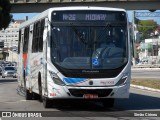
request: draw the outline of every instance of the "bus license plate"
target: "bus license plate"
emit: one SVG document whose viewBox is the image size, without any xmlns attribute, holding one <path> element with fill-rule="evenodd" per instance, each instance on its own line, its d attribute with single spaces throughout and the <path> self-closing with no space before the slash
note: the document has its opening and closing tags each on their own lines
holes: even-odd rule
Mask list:
<svg viewBox="0 0 160 120">
<path fill-rule="evenodd" d="M 98 95 L 96 94 L 85 94 L 82 96 L 86 99 L 93 99 L 98 98 Z"/>
</svg>

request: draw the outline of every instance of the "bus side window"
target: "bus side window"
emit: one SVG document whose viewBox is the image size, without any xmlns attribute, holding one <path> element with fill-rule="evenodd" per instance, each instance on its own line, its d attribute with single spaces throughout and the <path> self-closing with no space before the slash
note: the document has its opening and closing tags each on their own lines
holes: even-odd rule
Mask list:
<svg viewBox="0 0 160 120">
<path fill-rule="evenodd" d="M 44 18 L 43 20 L 39 21 L 38 22 L 34 24 L 33 33 L 32 50 L 32 53 L 41 52 L 43 51 L 43 34 L 45 22 Z"/>
<path fill-rule="evenodd" d="M 43 19 L 42 21 L 41 19 L 40 28 L 40 34 L 39 38 L 40 36 L 39 41 L 39 52 L 42 52 L 43 50 L 43 34 L 45 23 L 45 19 Z"/>
<path fill-rule="evenodd" d="M 21 38 L 21 30 L 19 30 L 19 35 L 18 48 L 18 54 L 20 54 L 20 50 Z"/>
<path fill-rule="evenodd" d="M 24 31 L 24 38 L 23 49 L 23 53 L 28 53 L 28 48 L 29 34 L 29 27 L 26 27 Z"/>
<path fill-rule="evenodd" d="M 35 42 L 36 30 L 36 25 L 34 23 L 33 30 L 33 34 L 32 47 L 32 53 L 35 53 L 36 52 L 35 47 Z"/>
</svg>

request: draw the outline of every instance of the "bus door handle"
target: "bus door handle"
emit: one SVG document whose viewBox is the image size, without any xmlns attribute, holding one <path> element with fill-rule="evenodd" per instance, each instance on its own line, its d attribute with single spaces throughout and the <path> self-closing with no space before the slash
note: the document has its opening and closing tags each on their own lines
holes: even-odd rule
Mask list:
<svg viewBox="0 0 160 120">
<path fill-rule="evenodd" d="M 43 58 L 40 58 L 40 64 L 41 64 L 45 63 L 43 62 Z"/>
<path fill-rule="evenodd" d="M 40 64 L 45 64 L 46 62 L 47 61 L 43 58 L 40 58 Z"/>
</svg>

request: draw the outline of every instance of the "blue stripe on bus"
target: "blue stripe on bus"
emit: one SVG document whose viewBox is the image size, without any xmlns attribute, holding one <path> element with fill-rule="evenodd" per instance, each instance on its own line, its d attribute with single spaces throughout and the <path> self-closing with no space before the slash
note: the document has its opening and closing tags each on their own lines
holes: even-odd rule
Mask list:
<svg viewBox="0 0 160 120">
<path fill-rule="evenodd" d="M 87 80 L 87 78 L 64 78 L 64 80 L 63 78 L 64 82 L 71 84 L 83 82 Z"/>
</svg>

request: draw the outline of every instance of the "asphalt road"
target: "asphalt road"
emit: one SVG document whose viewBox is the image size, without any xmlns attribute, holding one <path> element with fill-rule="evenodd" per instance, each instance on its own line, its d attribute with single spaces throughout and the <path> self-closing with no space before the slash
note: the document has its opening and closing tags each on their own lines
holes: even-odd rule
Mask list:
<svg viewBox="0 0 160 120">
<path fill-rule="evenodd" d="M 133 78 L 149 79 L 155 79 L 160 80 L 160 69 L 158 68 L 159 69 L 150 68 L 152 69 L 147 68 L 146 70 L 146 68 L 142 69 L 144 68 L 140 68 L 138 69 L 132 69 L 131 76 Z"/>
<path fill-rule="evenodd" d="M 90 119 L 95 120 L 100 120 L 98 119 L 106 120 L 106 117 L 110 119 L 120 119 L 125 117 L 125 120 L 135 119 L 135 117 L 131 118 L 126 118 L 128 117 L 132 117 L 136 113 L 140 114 L 146 111 L 150 113 L 157 114 L 157 111 L 159 111 L 158 115 L 160 115 L 160 93 L 156 92 L 150 92 L 137 89 L 131 88 L 130 93 L 131 91 L 130 98 L 128 99 L 117 99 L 115 102 L 115 107 L 110 109 L 104 109 L 100 103 L 92 102 L 85 102 L 81 101 L 81 102 L 72 101 L 66 102 L 67 101 L 60 102 L 56 105 L 49 109 L 44 109 L 42 103 L 36 100 L 25 100 L 23 94 L 18 94 L 17 89 L 17 83 L 16 79 L 0 79 L 0 111 L 18 111 L 22 112 L 29 111 L 37 112 L 38 111 L 42 112 L 43 110 L 42 115 L 51 116 L 55 118 L 57 120 L 57 116 L 59 120 L 60 119 L 71 119 L 69 120 L 75 119 L 75 117 L 79 120 L 86 120 Z M 49 117 L 45 117 L 43 118 L 29 118 L 29 120 L 45 120 L 43 119 L 48 120 L 52 119 L 53 120 L 53 118 Z M 18 120 L 22 118 L 20 118 L 2 118 L 1 120 Z M 160 119 L 160 118 L 146 117 L 144 118 L 148 120 L 156 120 Z M 137 120 L 142 120 L 138 118 L 137 118 Z M 25 120 L 25 118 L 22 119 Z"/>
</svg>

